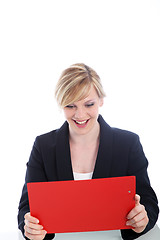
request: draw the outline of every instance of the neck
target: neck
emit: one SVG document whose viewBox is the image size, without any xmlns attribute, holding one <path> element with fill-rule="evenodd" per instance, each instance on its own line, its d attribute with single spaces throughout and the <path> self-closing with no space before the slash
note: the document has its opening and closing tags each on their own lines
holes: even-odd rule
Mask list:
<svg viewBox="0 0 160 240">
<path fill-rule="evenodd" d="M 97 123 L 93 129 L 88 133 L 84 135 L 77 134 L 73 134 L 70 130 L 69 132 L 70 136 L 70 140 L 73 144 L 90 145 L 98 141 L 99 140 L 100 126 L 98 122 Z"/>
</svg>

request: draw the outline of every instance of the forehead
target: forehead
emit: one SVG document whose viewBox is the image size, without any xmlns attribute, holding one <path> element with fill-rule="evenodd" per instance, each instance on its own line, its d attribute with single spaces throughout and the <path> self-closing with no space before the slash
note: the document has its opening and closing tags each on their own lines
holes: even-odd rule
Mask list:
<svg viewBox="0 0 160 240">
<path fill-rule="evenodd" d="M 87 96 L 84 98 L 74 103 L 86 102 L 91 100 L 95 100 L 100 98 L 99 97 L 94 87 L 92 86 L 90 89 L 90 90 Z"/>
</svg>

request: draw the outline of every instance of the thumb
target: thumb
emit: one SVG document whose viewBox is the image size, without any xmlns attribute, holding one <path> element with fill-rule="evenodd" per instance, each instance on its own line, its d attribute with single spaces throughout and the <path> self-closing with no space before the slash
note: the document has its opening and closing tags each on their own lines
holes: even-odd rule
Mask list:
<svg viewBox="0 0 160 240">
<path fill-rule="evenodd" d="M 140 204 L 140 197 L 137 193 L 135 196 L 135 204 L 136 206 Z"/>
</svg>

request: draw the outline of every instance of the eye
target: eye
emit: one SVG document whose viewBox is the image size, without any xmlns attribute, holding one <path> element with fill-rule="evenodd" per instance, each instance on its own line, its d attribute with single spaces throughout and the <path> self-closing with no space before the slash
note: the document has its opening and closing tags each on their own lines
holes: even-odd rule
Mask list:
<svg viewBox="0 0 160 240">
<path fill-rule="evenodd" d="M 84 106 L 89 107 L 95 106 L 94 105 L 94 103 L 89 103 L 91 104 L 87 104 Z"/>
<path fill-rule="evenodd" d="M 67 105 L 66 108 L 70 108 L 70 109 L 74 108 L 74 105 Z"/>
</svg>

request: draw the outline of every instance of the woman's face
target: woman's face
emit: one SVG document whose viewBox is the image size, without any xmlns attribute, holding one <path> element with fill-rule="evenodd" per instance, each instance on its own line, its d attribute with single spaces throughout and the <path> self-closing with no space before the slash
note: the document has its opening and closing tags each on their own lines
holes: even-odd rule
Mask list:
<svg viewBox="0 0 160 240">
<path fill-rule="evenodd" d="M 103 105 L 103 99 L 98 97 L 97 93 L 94 87 L 91 87 L 89 94 L 85 99 L 75 102 L 65 107 L 64 108 L 64 114 L 69 124 L 69 128 L 70 132 L 71 133 L 75 135 L 83 135 L 89 133 L 96 125 L 97 127 L 97 120 L 99 113 L 99 107 Z"/>
</svg>

